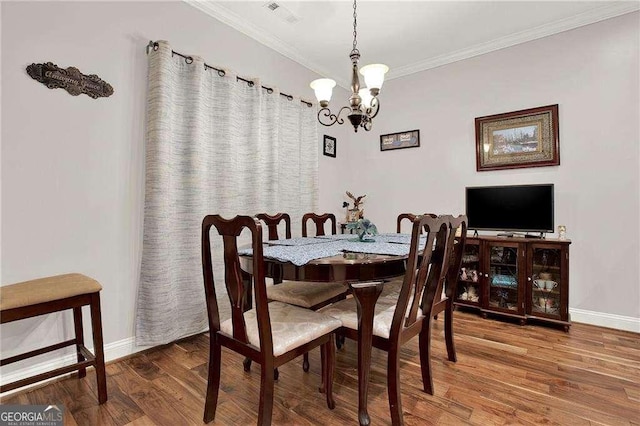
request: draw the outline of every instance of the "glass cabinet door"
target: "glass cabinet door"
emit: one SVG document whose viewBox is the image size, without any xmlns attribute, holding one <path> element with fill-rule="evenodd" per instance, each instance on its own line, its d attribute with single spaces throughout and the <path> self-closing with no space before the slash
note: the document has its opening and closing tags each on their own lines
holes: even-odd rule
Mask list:
<svg viewBox="0 0 640 426">
<path fill-rule="evenodd" d="M 480 280 L 481 276 L 480 269 L 480 242 L 478 241 L 467 239 L 463 253 L 456 291 L 455 301 L 458 305 L 479 306 L 481 293 Z"/>
<path fill-rule="evenodd" d="M 562 279 L 561 275 L 562 255 L 563 252 L 561 248 L 538 246 L 533 246 L 530 259 L 530 265 L 531 269 L 528 284 L 531 286 L 528 292 L 530 299 L 530 315 L 542 316 L 560 319 L 561 315 L 560 308 L 562 305 L 561 299 L 562 291 Z"/>
<path fill-rule="evenodd" d="M 488 281 L 488 308 L 514 314 L 523 314 L 522 305 L 523 305 L 518 285 L 521 265 L 520 258 L 523 249 L 518 244 L 496 243 L 491 242 L 488 246 L 489 264 L 487 269 L 488 273 L 486 277 Z"/>
</svg>

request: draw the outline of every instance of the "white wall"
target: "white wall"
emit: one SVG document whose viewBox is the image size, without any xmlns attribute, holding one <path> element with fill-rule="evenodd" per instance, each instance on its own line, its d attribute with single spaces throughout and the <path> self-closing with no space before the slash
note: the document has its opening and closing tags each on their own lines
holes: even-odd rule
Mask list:
<svg viewBox="0 0 640 426">
<path fill-rule="evenodd" d="M 351 164 L 360 165 L 350 185 L 357 193 L 367 193 L 367 216 L 384 230 L 394 230 L 396 216 L 400 211 L 464 213 L 464 187 L 470 186 L 551 182 L 555 184 L 555 224 L 565 224 L 571 241 L 570 303 L 575 319 L 592 322 L 599 319 L 587 312 L 608 314 L 610 320 L 618 314 L 624 324 L 640 332 L 640 234 L 639 67 L 639 14 L 634 13 L 384 83 L 380 112 L 370 133 L 351 135 L 349 156 Z M 558 103 L 559 107 L 561 166 L 476 173 L 474 117 Z M 421 147 L 394 151 L 379 152 L 379 134 L 420 129 Z M 605 317 L 601 324 L 616 325 Z"/>
<path fill-rule="evenodd" d="M 149 40 L 167 39 L 178 52 L 202 56 L 208 63 L 234 69 L 240 76 L 258 76 L 264 84 L 279 86 L 283 92 L 313 99 L 313 93 L 308 84 L 318 75 L 182 2 L 2 2 L 2 210 L 1 279 L 3 284 L 74 271 L 94 277 L 103 284 L 102 303 L 105 342 L 108 356 L 129 352 L 134 330 L 134 317 L 141 253 L 144 188 L 144 128 L 146 81 L 146 62 L 145 47 Z M 63 67 L 74 66 L 87 75 L 95 73 L 113 86 L 116 92 L 110 98 L 93 100 L 84 95 L 73 97 L 62 89 L 50 90 L 28 76 L 24 68 L 29 64 L 49 61 Z M 72 336 L 71 314 L 67 313 L 62 327 L 59 314 L 2 326 L 1 350 L 3 357 Z M 323 175 L 334 176 L 337 165 L 345 161 L 338 145 L 339 160 L 323 157 L 320 163 Z M 13 365 L 2 369 L 5 375 Z"/>
<path fill-rule="evenodd" d="M 351 190 L 352 176 L 355 170 L 359 168 L 359 164 L 353 162 L 350 154 L 351 150 L 353 129 L 349 124 L 344 113 L 345 124 L 341 125 L 336 124 L 329 127 L 318 125 L 318 132 L 322 141 L 324 135 L 335 137 L 337 147 L 336 158 L 320 155 L 319 168 L 319 178 L 320 182 L 319 191 L 319 212 L 326 212 L 335 214 L 338 222 L 346 222 L 346 210 L 342 208 L 343 201 L 351 201 L 344 192 Z M 333 93 L 330 107 L 334 113 L 348 103 L 350 92 L 340 87 L 336 87 Z M 345 64 L 345 71 L 349 72 L 350 63 L 347 57 Z"/>
</svg>

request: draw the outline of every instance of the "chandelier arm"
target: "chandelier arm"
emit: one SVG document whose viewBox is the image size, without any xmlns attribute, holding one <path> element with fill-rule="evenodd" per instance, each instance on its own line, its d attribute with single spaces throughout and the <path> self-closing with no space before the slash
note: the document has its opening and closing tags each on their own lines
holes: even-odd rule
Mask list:
<svg viewBox="0 0 640 426">
<path fill-rule="evenodd" d="M 377 116 L 379 112 L 380 108 L 380 102 L 377 98 L 373 98 L 371 107 L 368 110 L 368 115 L 370 120 L 371 120 Z"/>
<path fill-rule="evenodd" d="M 349 111 L 352 109 L 346 106 L 341 108 L 337 115 L 331 113 L 330 109 L 326 107 L 322 108 L 318 111 L 318 122 L 323 125 L 329 127 L 336 123 L 340 124 L 344 124 L 344 119 L 339 117 L 345 109 Z M 327 125 L 320 116 L 322 116 L 329 120 Z"/>
</svg>

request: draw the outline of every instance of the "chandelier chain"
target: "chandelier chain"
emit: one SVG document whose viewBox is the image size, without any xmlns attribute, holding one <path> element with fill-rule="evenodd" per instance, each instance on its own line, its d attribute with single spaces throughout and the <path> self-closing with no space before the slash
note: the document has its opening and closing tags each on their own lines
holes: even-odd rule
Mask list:
<svg viewBox="0 0 640 426">
<path fill-rule="evenodd" d="M 357 52 L 358 51 L 357 46 L 357 29 L 356 31 L 357 23 L 357 22 L 356 1 L 357 0 L 354 0 L 353 7 L 353 20 L 354 18 L 353 27 L 353 38 L 354 36 L 353 43 L 353 52 Z"/>
</svg>

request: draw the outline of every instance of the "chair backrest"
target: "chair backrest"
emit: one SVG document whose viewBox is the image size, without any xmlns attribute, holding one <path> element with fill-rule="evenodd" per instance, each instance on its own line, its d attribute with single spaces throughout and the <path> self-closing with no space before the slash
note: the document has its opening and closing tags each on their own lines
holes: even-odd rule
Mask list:
<svg viewBox="0 0 640 426">
<path fill-rule="evenodd" d="M 216 228 L 223 241 L 223 246 L 225 273 L 225 285 L 231 308 L 231 315 L 233 327 L 233 338 L 237 343 L 249 346 L 247 334 L 247 328 L 244 317 L 247 294 L 251 292 L 251 282 L 253 281 L 255 296 L 254 302 L 260 339 L 260 348 L 262 353 L 273 353 L 273 345 L 265 283 L 265 275 L 263 253 L 262 229 L 258 219 L 247 216 L 240 216 L 227 220 L 218 215 L 208 215 L 202 221 L 202 260 L 206 300 L 211 337 L 220 331 L 220 322 L 218 306 L 215 290 L 211 252 L 211 245 L 210 232 L 212 226 Z M 238 248 L 238 238 L 244 229 L 250 230 L 253 251 L 251 275 L 241 269 Z M 250 288 L 245 290 L 245 284 Z"/>
<path fill-rule="evenodd" d="M 260 219 L 267 226 L 268 232 L 268 240 L 279 240 L 278 229 L 278 225 L 284 221 L 285 225 L 285 238 L 290 240 L 291 236 L 291 220 L 289 214 L 285 213 L 277 213 L 274 215 L 270 215 L 266 213 L 261 213 L 256 215 L 256 218 Z"/>
<path fill-rule="evenodd" d="M 416 217 L 416 215 L 411 213 L 402 213 L 398 215 L 397 220 L 397 233 L 401 233 L 401 225 L 404 220 L 408 220 L 411 224 L 413 222 Z"/>
<path fill-rule="evenodd" d="M 337 233 L 336 223 L 336 219 L 335 214 L 327 213 L 320 215 L 313 213 L 307 213 L 303 215 L 302 222 L 302 236 L 307 238 L 307 223 L 310 218 L 315 223 L 316 227 L 316 236 L 325 236 L 324 225 L 327 221 L 331 221 L 331 234 L 334 235 Z"/>
<path fill-rule="evenodd" d="M 410 251 L 407 261 L 406 271 L 390 330 L 390 340 L 399 339 L 402 332 L 424 318 L 429 318 L 435 295 L 442 288 L 447 272 L 445 262 L 447 257 L 450 231 L 450 216 L 421 215 L 414 218 L 412 229 Z M 424 230 L 424 248 L 420 249 L 421 234 Z M 418 308 L 422 308 L 423 316 L 418 318 Z M 417 332 L 414 326 L 413 332 Z"/>
<path fill-rule="evenodd" d="M 457 217 L 452 217 L 450 220 L 450 248 L 450 253 L 448 257 L 448 267 L 446 280 L 445 293 L 448 298 L 453 298 L 456 293 L 456 288 L 460 271 L 467 233 L 467 226 L 468 220 L 466 215 L 460 215 Z M 460 228 L 460 236 L 456 237 L 455 235 L 458 228 Z"/>
<path fill-rule="evenodd" d="M 397 220 L 397 233 L 401 233 L 401 225 L 403 221 L 403 220 L 407 220 L 411 223 L 413 222 L 418 215 L 417 215 L 410 213 L 402 213 L 398 215 Z M 437 217 L 437 215 L 430 213 L 426 213 L 423 215 L 427 215 L 431 217 Z"/>
</svg>

